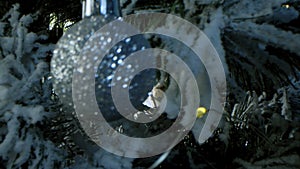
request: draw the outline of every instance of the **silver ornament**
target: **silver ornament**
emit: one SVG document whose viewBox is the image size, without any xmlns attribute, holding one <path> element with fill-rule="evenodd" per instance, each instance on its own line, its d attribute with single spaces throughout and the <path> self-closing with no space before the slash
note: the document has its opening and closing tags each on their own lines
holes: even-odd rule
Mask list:
<svg viewBox="0 0 300 169">
<path fill-rule="evenodd" d="M 58 42 L 51 62 L 51 71 L 54 77 L 53 85 L 55 92 L 59 97 L 64 106 L 64 110 L 68 113 L 72 113 L 74 112 L 72 96 L 72 78 L 75 65 L 83 59 L 79 56 L 82 49 L 90 37 L 103 26 L 116 19 L 121 19 L 115 15 L 108 14 L 106 15 L 91 16 L 84 18 L 69 29 L 61 38 Z M 95 84 L 96 97 L 99 107 L 107 114 L 103 114 L 108 121 L 116 120 L 122 117 L 118 114 L 114 106 L 111 96 L 111 80 L 117 67 L 123 63 L 123 62 L 130 54 L 150 47 L 148 41 L 141 35 L 137 35 L 135 36 L 126 38 L 111 49 L 101 62 L 95 75 L 96 86 Z M 142 101 L 147 97 L 152 88 L 155 84 L 156 72 L 153 70 L 145 70 L 142 74 L 146 73 L 148 76 L 137 75 L 135 79 L 130 73 L 137 65 L 128 65 L 127 67 L 128 73 L 124 73 L 122 77 L 118 77 L 119 79 L 128 80 L 133 80 L 129 86 L 123 86 L 128 87 L 132 104 L 136 107 L 142 105 Z M 104 38 L 100 38 L 101 43 L 110 43 L 111 38 L 109 36 Z M 91 13 L 86 11 L 87 15 Z M 82 87 L 88 87 L 88 83 L 87 86 Z"/>
</svg>

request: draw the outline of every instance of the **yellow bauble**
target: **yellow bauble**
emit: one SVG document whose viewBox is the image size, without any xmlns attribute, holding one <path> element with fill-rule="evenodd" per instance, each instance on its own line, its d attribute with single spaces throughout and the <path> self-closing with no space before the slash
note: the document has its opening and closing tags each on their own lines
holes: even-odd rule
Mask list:
<svg viewBox="0 0 300 169">
<path fill-rule="evenodd" d="M 205 107 L 199 107 L 198 109 L 197 107 L 196 116 L 197 118 L 201 118 L 202 117 L 206 114 L 207 110 Z"/>
</svg>

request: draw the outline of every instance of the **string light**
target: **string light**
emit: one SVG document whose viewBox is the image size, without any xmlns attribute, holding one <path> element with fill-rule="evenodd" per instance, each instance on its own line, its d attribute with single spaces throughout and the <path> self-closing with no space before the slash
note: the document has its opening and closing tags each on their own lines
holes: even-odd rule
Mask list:
<svg viewBox="0 0 300 169">
<path fill-rule="evenodd" d="M 286 4 L 282 5 L 282 7 L 287 8 L 287 9 L 291 7 L 290 6 L 289 4 Z"/>
</svg>

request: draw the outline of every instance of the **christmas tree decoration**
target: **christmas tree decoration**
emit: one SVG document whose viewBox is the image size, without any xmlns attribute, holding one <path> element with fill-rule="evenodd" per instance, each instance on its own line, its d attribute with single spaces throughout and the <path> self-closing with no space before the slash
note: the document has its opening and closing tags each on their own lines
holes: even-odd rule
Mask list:
<svg viewBox="0 0 300 169">
<path fill-rule="evenodd" d="M 57 44 L 51 44 L 59 38 L 59 34 L 53 35 L 53 30 L 48 29 L 51 16 L 58 17 L 55 24 L 59 27 L 68 21 L 77 21 L 81 18 L 79 1 L 65 0 L 58 1 L 46 0 L 30 1 L 15 0 L 0 2 L 0 168 L 14 169 L 21 168 L 35 168 L 56 169 L 67 168 L 78 169 L 89 168 L 93 169 L 104 168 L 122 169 L 139 168 L 208 168 L 221 169 L 244 168 L 268 168 L 272 169 L 285 168 L 300 168 L 299 146 L 300 142 L 300 72 L 300 53 L 298 49 L 300 45 L 300 2 L 296 0 L 184 0 L 168 1 L 122 0 L 118 1 L 112 0 L 82 1 L 82 20 L 68 29 Z M 207 103 L 209 99 L 201 99 L 198 109 L 194 112 L 197 118 L 192 130 L 173 148 L 160 155 L 147 158 L 134 159 L 115 155 L 103 150 L 86 135 L 74 113 L 72 81 L 74 71 L 84 59 L 80 54 L 90 38 L 103 26 L 115 20 L 122 21 L 121 15 L 142 14 L 146 12 L 161 12 L 175 15 L 188 20 L 207 35 L 221 58 L 228 83 L 227 101 L 221 122 L 211 137 L 201 144 L 195 138 L 195 134 L 213 110 Z M 151 47 L 156 46 L 180 56 L 192 70 L 199 70 L 202 65 L 196 62 L 191 51 L 187 51 L 183 44 L 169 37 L 160 36 L 152 38 L 147 35 L 147 39 L 141 36 L 128 37 L 114 45 L 95 69 L 94 79 L 97 103 L 114 131 L 108 131 L 109 135 L 119 133 L 134 137 L 150 137 L 168 129 L 177 115 L 171 108 L 178 107 L 178 88 L 170 76 L 149 70 L 135 76 L 124 75 L 137 69 L 133 63 L 127 68 L 124 61 L 137 51 L 151 48 L 146 39 L 150 40 Z M 141 124 L 131 123 L 120 115 L 112 103 L 110 90 L 114 87 L 112 78 L 123 83 L 131 79 L 131 83 L 125 87 L 129 92 L 131 102 L 142 114 L 165 103 L 162 95 L 167 96 L 169 106 L 154 123 Z M 113 74 L 121 66 L 125 68 L 121 78 Z M 100 43 L 112 43 L 111 36 L 106 36 L 102 39 Z M 202 78 L 202 72 L 193 72 Z M 158 140 L 156 144 L 164 144 L 164 141 Z M 11 5 L 18 1 L 21 5 Z M 96 117 L 100 112 L 92 112 Z"/>
<path fill-rule="evenodd" d="M 66 113 L 64 118 L 71 118 L 76 116 L 73 103 L 72 94 L 74 95 L 74 91 L 72 91 L 72 83 L 74 71 L 83 71 L 92 65 L 89 64 L 85 65 L 87 67 L 81 69 L 77 67 L 85 58 L 80 55 L 83 48 L 89 46 L 88 39 L 92 36 L 105 25 L 115 20 L 122 20 L 119 7 L 119 3 L 117 0 L 111 1 L 102 0 L 100 1 L 92 1 L 88 0 L 83 3 L 83 19 L 68 30 L 57 43 L 51 63 L 51 71 L 54 77 L 53 81 L 54 91 L 59 97 L 63 105 L 63 109 Z M 123 118 L 118 112 L 114 105 L 111 92 L 113 85 L 114 74 L 118 67 L 124 65 L 124 61 L 128 56 L 137 51 L 150 48 L 149 42 L 141 35 L 134 35 L 119 42 L 109 50 L 108 54 L 106 54 L 97 67 L 94 67 L 96 73 L 93 76 L 95 80 L 95 89 L 97 103 L 106 120 L 114 127 L 119 128 L 119 131 L 128 130 L 134 134 L 145 134 L 144 130 L 145 126 L 133 128 L 132 124 L 126 125 L 124 121 L 119 120 Z M 147 69 L 135 75 L 133 72 L 139 65 L 135 62 L 126 66 L 121 76 L 116 77 L 116 81 L 122 81 L 125 83 L 131 82 L 127 85 L 122 87 L 129 89 L 129 95 L 132 105 L 140 110 L 146 109 L 143 103 L 156 82 L 157 71 L 151 69 Z M 90 141 L 83 131 L 74 132 L 71 137 L 78 146 L 91 156 L 94 153 L 102 150 Z M 112 36 L 118 36 L 117 33 L 111 34 L 109 32 L 99 35 L 98 43 L 87 50 L 94 50 L 93 47 L 99 47 L 95 45 L 112 43 Z M 98 60 L 97 55 L 89 56 L 95 62 Z M 89 88 L 91 84 L 85 84 L 81 88 Z M 138 31 L 132 28 L 132 31 L 138 34 Z M 81 127 L 74 125 L 80 130 Z"/>
<path fill-rule="evenodd" d="M 74 113 L 72 97 L 72 81 L 73 71 L 77 63 L 84 59 L 79 57 L 80 52 L 88 39 L 98 30 L 103 26 L 114 20 L 118 19 L 120 20 L 121 14 L 118 0 L 109 1 L 105 0 L 93 1 L 95 0 L 88 0 L 83 2 L 83 19 L 70 28 L 62 37 L 57 44 L 51 63 L 51 71 L 54 77 L 54 84 L 55 93 L 57 93 L 63 104 L 67 113 Z M 117 113 L 112 101 L 112 98 L 108 98 L 111 94 L 111 84 L 113 75 L 118 66 L 123 63 L 123 60 L 135 51 L 142 50 L 150 47 L 148 41 L 141 35 L 137 35 L 125 39 L 112 48 L 99 65 L 97 73 L 95 75 L 96 87 L 95 89 L 99 106 L 103 112 L 108 112 L 104 115 L 108 121 L 116 120 L 122 117 Z M 133 80 L 129 87 L 130 89 L 132 104 L 137 107 L 142 105 L 142 101 L 148 96 L 148 93 L 155 84 L 156 78 L 156 72 L 152 70 L 146 70 L 142 73 L 148 76 L 139 76 L 139 78 L 134 78 L 129 72 L 126 77 L 119 77 L 125 80 L 129 81 Z M 109 37 L 98 39 L 105 43 L 111 43 L 111 38 Z"/>
</svg>

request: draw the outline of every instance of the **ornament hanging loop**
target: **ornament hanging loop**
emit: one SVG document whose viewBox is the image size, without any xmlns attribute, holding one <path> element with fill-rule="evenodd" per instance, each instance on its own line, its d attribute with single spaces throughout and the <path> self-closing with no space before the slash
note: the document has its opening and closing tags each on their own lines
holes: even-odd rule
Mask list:
<svg viewBox="0 0 300 169">
<path fill-rule="evenodd" d="M 84 0 L 82 3 L 82 18 L 84 18 L 96 15 L 101 15 L 106 17 L 109 16 L 113 15 L 114 16 L 119 17 L 121 16 L 121 12 L 119 2 L 119 0 Z"/>
</svg>

